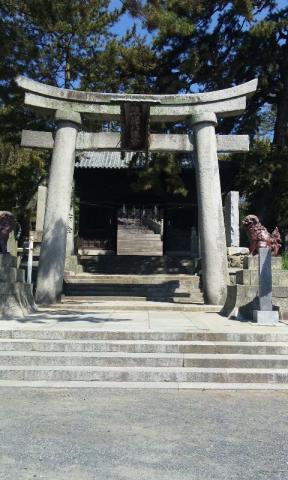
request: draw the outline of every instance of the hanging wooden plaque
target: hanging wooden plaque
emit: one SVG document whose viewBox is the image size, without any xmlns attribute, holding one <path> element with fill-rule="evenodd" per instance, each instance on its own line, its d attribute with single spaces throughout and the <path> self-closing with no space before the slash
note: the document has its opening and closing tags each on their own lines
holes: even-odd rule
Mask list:
<svg viewBox="0 0 288 480">
<path fill-rule="evenodd" d="M 150 107 L 149 103 L 139 102 L 125 102 L 121 104 L 121 150 L 130 151 L 148 151 L 149 145 L 149 125 Z"/>
</svg>

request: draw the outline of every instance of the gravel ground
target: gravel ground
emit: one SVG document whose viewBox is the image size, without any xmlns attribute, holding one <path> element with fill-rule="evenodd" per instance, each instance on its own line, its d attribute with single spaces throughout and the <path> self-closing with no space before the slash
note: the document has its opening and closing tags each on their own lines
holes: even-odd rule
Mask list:
<svg viewBox="0 0 288 480">
<path fill-rule="evenodd" d="M 246 392 L 142 390 L 47 389 L 1 388 L 0 393 L 0 480 L 7 480 L 95 480 L 189 480 L 284 480 L 288 478 L 288 393 L 266 392 Z"/>
</svg>

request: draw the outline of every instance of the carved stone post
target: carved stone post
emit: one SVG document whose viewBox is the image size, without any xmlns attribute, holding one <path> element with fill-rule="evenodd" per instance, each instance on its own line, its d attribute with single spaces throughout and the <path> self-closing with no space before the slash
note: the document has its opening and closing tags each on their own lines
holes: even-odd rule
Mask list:
<svg viewBox="0 0 288 480">
<path fill-rule="evenodd" d="M 63 284 L 68 219 L 71 202 L 71 195 L 74 169 L 76 141 L 79 127 L 81 123 L 81 118 L 79 113 L 70 111 L 63 111 L 57 110 L 55 118 L 57 123 L 57 127 L 50 171 L 45 219 L 37 279 L 36 302 L 44 304 L 50 304 L 55 302 L 60 298 Z"/>
<path fill-rule="evenodd" d="M 74 239 L 74 233 L 75 235 L 74 228 L 74 182 L 72 183 L 71 198 L 71 202 L 68 219 L 67 227 L 67 231 L 66 252 L 66 260 L 68 256 L 69 257 L 73 256 L 75 254 Z"/>
<path fill-rule="evenodd" d="M 197 159 L 196 162 L 196 180 L 197 186 L 198 208 L 201 247 L 202 269 L 204 292 L 206 300 L 209 304 L 221 304 L 225 303 L 228 278 L 228 274 L 224 220 L 221 194 L 221 190 L 217 152 L 215 129 L 217 122 L 216 115 L 212 113 L 201 112 L 193 115 L 190 119 L 194 134 L 194 141 Z"/>
<path fill-rule="evenodd" d="M 226 235 L 227 247 L 240 247 L 239 220 L 239 191 L 231 191 L 226 195 L 225 204 L 225 223 Z"/>
<path fill-rule="evenodd" d="M 43 231 L 45 215 L 46 206 L 47 192 L 47 187 L 43 185 L 38 186 L 37 201 L 36 222 L 36 228 L 35 226 L 36 231 Z"/>
</svg>

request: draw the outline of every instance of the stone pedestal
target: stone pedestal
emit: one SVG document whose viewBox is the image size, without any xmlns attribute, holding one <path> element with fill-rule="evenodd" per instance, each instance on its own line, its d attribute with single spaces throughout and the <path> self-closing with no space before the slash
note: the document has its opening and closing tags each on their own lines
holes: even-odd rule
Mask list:
<svg viewBox="0 0 288 480">
<path fill-rule="evenodd" d="M 196 114 L 191 117 L 191 124 L 193 129 L 197 156 L 196 165 L 196 176 L 199 222 L 199 230 L 201 246 L 202 270 L 204 294 L 207 303 L 220 305 L 225 302 L 228 279 L 228 274 L 225 231 L 219 171 L 217 152 L 215 129 L 217 123 L 216 114 L 204 112 Z"/>
<path fill-rule="evenodd" d="M 244 258 L 243 266 L 243 270 L 239 270 L 236 274 L 236 285 L 228 285 L 227 292 L 227 298 L 221 314 L 228 317 L 249 320 L 253 320 L 253 311 L 260 310 L 259 291 L 259 260 L 258 256 L 248 256 Z M 272 257 L 272 311 L 278 310 L 281 318 L 286 318 L 288 307 L 288 271 L 282 268 L 282 257 Z"/>
<path fill-rule="evenodd" d="M 272 302 L 272 254 L 270 248 L 259 248 L 259 256 L 258 254 L 259 262 L 259 304 L 260 310 L 253 311 L 253 318 L 257 323 L 262 324 L 273 324 L 278 323 L 279 319 L 279 315 L 278 311 L 273 311 Z"/>
<path fill-rule="evenodd" d="M 273 325 L 278 323 L 279 321 L 279 312 L 274 310 L 275 311 L 254 311 L 253 314 L 253 320 L 260 325 Z"/>
<path fill-rule="evenodd" d="M 57 111 L 55 119 L 58 125 L 55 138 L 55 143 L 50 170 L 47 201 L 43 237 L 40 256 L 37 281 L 36 302 L 43 304 L 50 304 L 56 302 L 60 297 L 62 292 L 66 249 L 67 229 L 71 200 L 71 196 L 75 158 L 75 152 L 77 135 L 81 119 L 80 114 L 68 110 L 66 111 Z"/>
<path fill-rule="evenodd" d="M 25 271 L 17 268 L 17 258 L 9 254 L 2 254 L 0 257 L 0 319 L 7 320 L 15 318 L 22 318 L 36 310 L 32 291 L 32 286 L 25 283 Z"/>
</svg>

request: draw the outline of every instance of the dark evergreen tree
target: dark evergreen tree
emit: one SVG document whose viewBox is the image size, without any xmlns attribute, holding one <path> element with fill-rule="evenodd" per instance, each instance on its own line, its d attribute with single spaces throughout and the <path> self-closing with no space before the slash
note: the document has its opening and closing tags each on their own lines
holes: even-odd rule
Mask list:
<svg viewBox="0 0 288 480">
<path fill-rule="evenodd" d="M 149 31 L 154 34 L 153 47 L 158 57 L 156 87 L 159 92 L 172 93 L 219 89 L 245 82 L 255 77 L 259 78 L 259 90 L 250 102 L 246 115 L 239 119 L 227 119 L 219 126 L 226 133 L 235 129 L 255 134 L 259 126 L 263 105 L 270 104 L 275 107 L 276 115 L 274 130 L 274 144 L 281 149 L 288 143 L 288 7 L 279 8 L 276 0 L 239 0 L 229 1 L 225 0 L 209 2 L 205 0 L 128 0 L 124 3 L 131 14 L 140 16 Z"/>
</svg>

